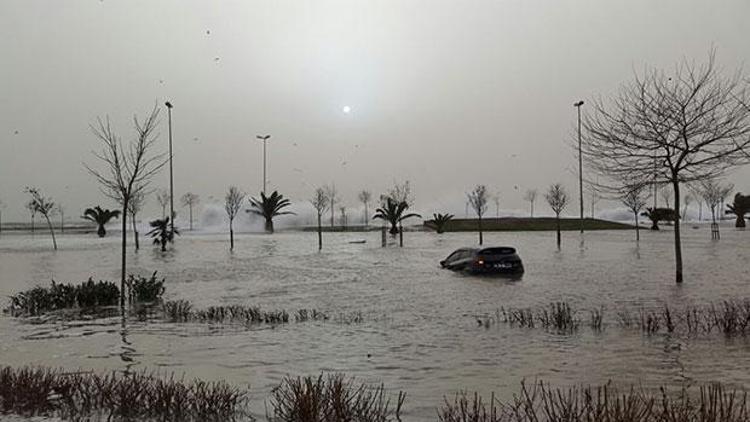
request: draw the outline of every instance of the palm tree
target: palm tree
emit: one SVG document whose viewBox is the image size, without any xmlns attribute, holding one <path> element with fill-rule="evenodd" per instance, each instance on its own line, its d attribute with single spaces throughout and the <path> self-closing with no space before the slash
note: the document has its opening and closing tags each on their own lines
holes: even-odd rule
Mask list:
<svg viewBox="0 0 750 422">
<path fill-rule="evenodd" d="M 739 191 L 734 197 L 733 203 L 727 205 L 727 214 L 734 214 L 736 217 L 736 222 L 735 227 L 739 228 L 743 228 L 746 226 L 745 221 L 745 214 L 750 213 L 750 195 L 742 195 Z"/>
<path fill-rule="evenodd" d="M 163 219 L 157 219 L 150 222 L 149 224 L 152 229 L 148 234 L 150 236 L 154 239 L 153 243 L 157 245 L 161 245 L 161 250 L 162 252 L 166 251 L 166 243 L 172 243 L 175 235 L 179 235 L 179 231 L 171 228 L 169 223 L 170 219 L 168 216 Z"/>
<path fill-rule="evenodd" d="M 118 218 L 122 212 L 118 210 L 103 209 L 98 205 L 93 208 L 87 208 L 84 212 L 84 214 L 81 218 L 94 222 L 98 225 L 97 233 L 99 237 L 104 237 L 106 233 L 105 225 L 113 218 Z"/>
<path fill-rule="evenodd" d="M 291 205 L 290 201 L 276 191 L 274 191 L 270 196 L 266 196 L 262 191 L 260 194 L 260 200 L 250 197 L 251 209 L 247 211 L 265 218 L 265 231 L 268 233 L 274 233 L 273 218 L 282 215 L 295 215 L 295 213 L 290 211 L 281 211 L 285 208 Z"/>
<path fill-rule="evenodd" d="M 451 220 L 453 219 L 454 215 L 449 213 L 443 214 L 437 213 L 433 214 L 433 218 L 432 222 L 435 226 L 436 232 L 440 234 L 444 232 L 445 225 Z"/>
<path fill-rule="evenodd" d="M 406 201 L 395 202 L 392 198 L 388 197 L 386 199 L 386 203 L 382 204 L 381 207 L 377 209 L 373 219 L 380 219 L 388 222 L 391 226 L 389 233 L 395 236 L 399 231 L 398 226 L 403 220 L 414 217 L 421 218 L 420 214 L 413 213 L 403 214 L 410 207 Z"/>
</svg>

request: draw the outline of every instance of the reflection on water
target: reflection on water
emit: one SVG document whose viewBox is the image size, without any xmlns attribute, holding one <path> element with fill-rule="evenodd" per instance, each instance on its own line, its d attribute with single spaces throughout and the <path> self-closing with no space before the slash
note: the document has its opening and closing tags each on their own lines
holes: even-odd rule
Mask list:
<svg viewBox="0 0 750 422">
<path fill-rule="evenodd" d="M 263 412 L 263 398 L 285 374 L 314 374 L 324 371 L 341 371 L 409 393 L 407 408 L 409 419 L 432 419 L 442 396 L 464 389 L 494 392 L 508 399 L 523 378 L 542 378 L 558 385 L 607 382 L 638 383 L 646 387 L 718 380 L 750 388 L 750 376 L 745 369 L 750 346 L 747 339 L 689 338 L 667 335 L 646 336 L 619 330 L 614 323 L 616 309 L 623 307 L 699 304 L 750 295 L 745 267 L 749 257 L 748 233 L 723 228 L 721 242 L 712 242 L 707 227 L 685 232 L 686 283 L 678 287 L 673 282 L 671 232 L 641 232 L 641 243 L 635 244 L 633 232 L 565 232 L 561 251 L 557 251 L 554 233 L 487 233 L 486 245 L 515 245 L 524 261 L 526 274 L 518 281 L 458 274 L 440 269 L 438 263 L 457 247 L 475 244 L 476 234 L 405 233 L 403 249 L 389 237 L 390 247 L 380 249 L 380 233 L 325 233 L 323 252 L 317 252 L 317 233 L 277 233 L 273 235 L 237 235 L 234 254 L 229 252 L 228 236 L 186 234 L 176 239 L 175 249 L 163 254 L 144 243 L 140 253 L 129 250 L 129 269 L 145 276 L 156 270 L 167 279 L 167 299 L 188 299 L 198 307 L 222 304 L 258 305 L 266 309 L 317 309 L 334 314 L 361 311 L 366 322 L 348 325 L 321 321 L 252 327 L 165 323 L 139 314 L 124 318 L 112 314 L 71 321 L 49 318 L 32 322 L 0 316 L 0 362 L 18 365 L 29 364 L 128 371 L 152 369 L 252 386 L 258 414 Z M 6 307 L 8 294 L 50 281 L 79 282 L 88 278 L 118 280 L 119 262 L 117 239 L 65 235 L 60 240 L 60 251 L 51 253 L 46 236 L 5 236 L 0 239 L 0 303 Z M 487 328 L 477 324 L 477 316 L 493 315 L 500 306 L 537 306 L 564 299 L 582 310 L 604 307 L 606 328 L 600 334 L 586 330 L 566 335 L 514 328 L 499 323 Z"/>
</svg>

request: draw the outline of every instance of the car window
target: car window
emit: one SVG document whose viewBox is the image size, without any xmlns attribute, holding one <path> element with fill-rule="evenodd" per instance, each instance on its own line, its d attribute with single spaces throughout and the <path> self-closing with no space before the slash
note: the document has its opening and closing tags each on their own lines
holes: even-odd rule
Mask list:
<svg viewBox="0 0 750 422">
<path fill-rule="evenodd" d="M 459 259 L 462 251 L 458 250 L 460 251 L 455 251 L 447 257 L 445 261 L 447 261 L 449 262 L 454 260 Z"/>
</svg>

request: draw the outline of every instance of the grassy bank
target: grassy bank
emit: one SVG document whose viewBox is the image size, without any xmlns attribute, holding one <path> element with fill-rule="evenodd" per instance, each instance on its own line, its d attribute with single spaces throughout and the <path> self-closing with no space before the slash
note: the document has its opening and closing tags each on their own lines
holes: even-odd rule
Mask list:
<svg viewBox="0 0 750 422">
<path fill-rule="evenodd" d="M 527 218 L 504 217 L 502 218 L 488 218 L 482 220 L 482 225 L 483 231 L 549 231 L 556 230 L 556 222 L 555 218 L 549 217 Z M 588 231 L 595 230 L 622 230 L 635 229 L 632 225 L 621 223 L 597 219 L 586 218 L 584 221 L 584 229 Z M 445 224 L 444 229 L 447 232 L 478 231 L 478 219 L 452 219 Z M 580 230 L 580 220 L 576 218 L 560 218 L 561 231 L 571 231 Z M 435 229 L 433 221 L 425 221 L 424 226 L 429 229 Z"/>
</svg>

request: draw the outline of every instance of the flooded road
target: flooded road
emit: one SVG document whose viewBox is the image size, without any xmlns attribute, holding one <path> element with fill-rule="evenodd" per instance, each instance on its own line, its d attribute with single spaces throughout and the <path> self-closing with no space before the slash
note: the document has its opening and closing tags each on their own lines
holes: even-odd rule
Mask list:
<svg viewBox="0 0 750 422">
<path fill-rule="evenodd" d="M 639 384 L 648 387 L 720 380 L 737 387 L 750 387 L 750 340 L 716 335 L 693 338 L 665 335 L 645 336 L 636 331 L 621 331 L 614 320 L 616 309 L 660 306 L 664 303 L 681 306 L 750 297 L 750 276 L 748 272 L 750 233 L 723 227 L 721 242 L 711 241 L 707 225 L 697 229 L 686 227 L 684 240 L 685 284 L 674 285 L 672 232 L 642 232 L 640 245 L 636 246 L 633 231 L 587 232 L 583 241 L 578 233 L 564 233 L 562 251 L 556 251 L 554 233 L 485 233 L 485 245 L 515 245 L 527 269 L 520 281 L 465 276 L 440 269 L 438 262 L 456 248 L 476 244 L 476 233 L 405 233 L 405 247 L 380 248 L 380 233 L 324 233 L 324 251 L 318 254 L 316 233 L 284 232 L 270 236 L 255 234 L 237 235 L 234 254 L 228 251 L 228 240 L 224 234 L 186 234 L 178 238 L 174 249 L 163 254 L 146 245 L 139 253 L 128 252 L 131 272 L 146 275 L 156 270 L 167 280 L 166 300 L 185 299 L 200 307 L 223 304 L 257 305 L 267 310 L 314 308 L 334 314 L 362 311 L 364 323 L 310 322 L 252 327 L 132 321 L 123 328 L 118 318 L 60 323 L 34 324 L 5 315 L 0 316 L 0 363 L 12 365 L 36 364 L 76 369 L 157 370 L 250 386 L 254 412 L 262 414 L 269 391 L 286 375 L 306 375 L 335 370 L 408 393 L 404 415 L 410 420 L 432 420 L 443 397 L 464 389 L 512 397 L 522 379 L 543 379 L 557 386 L 605 383 Z M 58 239 L 60 251 L 54 252 L 47 236 L 4 235 L 0 239 L 0 306 L 7 307 L 9 294 L 54 280 L 77 283 L 88 278 L 118 280 L 119 251 L 115 232 L 105 239 L 68 234 Z M 567 335 L 497 324 L 486 328 L 477 324 L 477 316 L 494 315 L 499 307 L 541 306 L 563 299 L 582 311 L 604 307 L 606 328 L 599 334 L 586 329 Z M 365 239 L 365 244 L 348 243 Z"/>
</svg>

